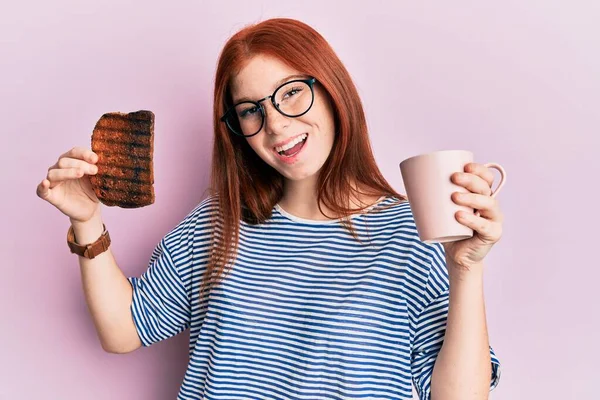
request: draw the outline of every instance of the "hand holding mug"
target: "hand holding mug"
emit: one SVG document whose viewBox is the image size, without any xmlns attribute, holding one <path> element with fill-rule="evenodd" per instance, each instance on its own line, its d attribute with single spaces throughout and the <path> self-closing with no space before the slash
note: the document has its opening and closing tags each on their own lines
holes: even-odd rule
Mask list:
<svg viewBox="0 0 600 400">
<path fill-rule="evenodd" d="M 400 167 L 408 198 L 420 239 L 426 243 L 442 243 L 446 251 L 446 259 L 456 266 L 466 268 L 480 263 L 491 248 L 501 237 L 503 217 L 495 197 L 505 183 L 506 174 L 502 166 L 494 163 L 480 164 L 473 162 L 473 153 L 465 150 L 445 150 L 411 157 L 401 162 Z M 497 169 L 501 175 L 501 180 L 494 192 L 491 188 L 494 178 L 491 168 Z"/>
<path fill-rule="evenodd" d="M 458 222 L 474 231 L 473 237 L 466 239 L 444 243 L 447 259 L 452 260 L 455 266 L 465 268 L 481 263 L 494 244 L 499 241 L 502 235 L 502 226 L 504 218 L 495 195 L 504 183 L 504 178 L 494 193 L 491 188 L 495 177 L 489 167 L 498 168 L 505 175 L 502 167 L 492 163 L 483 165 L 475 163 L 470 163 L 465 166 L 464 172 L 453 173 L 452 179 L 454 183 L 468 190 L 468 193 L 456 192 L 452 193 L 452 199 L 456 204 L 465 206 L 475 209 L 476 213 L 461 211 L 456 212 L 455 216 Z"/>
</svg>

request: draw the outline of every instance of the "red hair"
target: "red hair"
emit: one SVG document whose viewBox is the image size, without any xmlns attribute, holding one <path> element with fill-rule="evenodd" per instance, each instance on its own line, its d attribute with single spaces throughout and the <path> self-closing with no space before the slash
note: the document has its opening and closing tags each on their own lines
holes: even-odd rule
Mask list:
<svg viewBox="0 0 600 400">
<path fill-rule="evenodd" d="M 240 220 L 254 224 L 263 222 L 270 217 L 273 208 L 283 195 L 283 176 L 259 157 L 248 144 L 245 138 L 231 134 L 220 118 L 231 104 L 230 85 L 234 76 L 256 55 L 273 56 L 301 73 L 315 77 L 326 93 L 333 107 L 335 126 L 335 138 L 331 153 L 319 173 L 317 202 L 321 211 L 321 203 L 334 212 L 336 218 L 344 218 L 366 208 L 368 204 L 359 209 L 351 208 L 350 198 L 360 199 L 357 194 L 377 196 L 393 196 L 403 201 L 406 197 L 396 192 L 386 181 L 376 164 L 369 141 L 366 122 L 361 100 L 348 72 L 327 41 L 313 28 L 299 21 L 285 18 L 275 18 L 245 27 L 230 38 L 225 45 L 220 55 L 215 78 L 213 119 L 215 136 L 214 140 L 211 177 L 209 192 L 218 199 L 219 214 L 213 219 L 213 227 L 220 221 L 222 235 L 214 235 L 215 250 L 211 255 L 202 285 L 202 289 L 221 279 L 229 261 L 232 266 L 237 254 Z M 350 220 L 342 220 L 354 238 L 358 239 Z"/>
</svg>

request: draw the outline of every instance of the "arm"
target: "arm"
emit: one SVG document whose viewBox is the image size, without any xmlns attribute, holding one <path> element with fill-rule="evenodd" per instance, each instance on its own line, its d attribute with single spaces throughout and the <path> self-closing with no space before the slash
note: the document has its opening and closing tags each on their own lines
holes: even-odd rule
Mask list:
<svg viewBox="0 0 600 400">
<path fill-rule="evenodd" d="M 488 399 L 491 372 L 491 358 L 486 321 L 483 291 L 483 265 L 474 267 L 469 270 L 461 270 L 448 264 L 450 286 L 449 293 L 449 305 L 445 337 L 443 344 L 434 366 L 431 388 L 432 392 L 431 396 L 432 400 L 442 399 L 447 400 L 458 399 L 463 400 Z"/>
<path fill-rule="evenodd" d="M 110 248 L 93 259 L 78 256 L 85 298 L 103 349 L 108 352 L 115 353 L 124 353 L 133 351 L 141 346 L 141 342 L 134 325 L 132 314 L 130 308 L 132 301 L 132 286 L 117 265 Z M 72 221 L 76 242 L 82 244 L 92 243 L 101 236 L 103 229 L 102 220 L 99 212 L 96 216 L 84 223 Z"/>
</svg>

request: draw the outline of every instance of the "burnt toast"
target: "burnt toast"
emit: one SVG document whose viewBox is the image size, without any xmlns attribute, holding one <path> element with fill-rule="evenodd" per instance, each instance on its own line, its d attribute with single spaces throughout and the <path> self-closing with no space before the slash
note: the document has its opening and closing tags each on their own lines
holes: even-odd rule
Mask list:
<svg viewBox="0 0 600 400">
<path fill-rule="evenodd" d="M 125 208 L 138 208 L 153 204 L 155 200 L 153 165 L 154 135 L 154 115 L 151 111 L 141 110 L 132 113 L 111 112 L 103 114 L 94 127 L 91 140 L 92 151 L 98 155 L 97 167 L 99 171 L 94 175 L 89 176 L 92 187 L 99 200 L 107 206 L 115 206 Z"/>
</svg>

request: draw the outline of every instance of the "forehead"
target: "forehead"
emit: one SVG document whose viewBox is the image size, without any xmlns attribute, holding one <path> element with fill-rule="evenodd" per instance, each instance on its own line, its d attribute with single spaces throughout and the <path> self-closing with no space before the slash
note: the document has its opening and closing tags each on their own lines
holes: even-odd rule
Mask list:
<svg viewBox="0 0 600 400">
<path fill-rule="evenodd" d="M 273 57 L 261 55 L 256 55 L 241 70 L 238 74 L 233 77 L 231 84 L 231 92 L 233 99 L 247 98 L 256 99 L 261 98 L 271 93 L 278 86 L 278 82 L 291 75 L 296 75 L 301 73 L 292 68 L 278 59 Z"/>
</svg>

